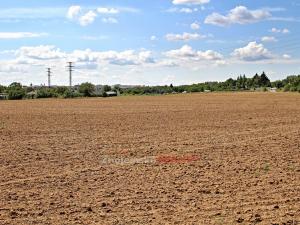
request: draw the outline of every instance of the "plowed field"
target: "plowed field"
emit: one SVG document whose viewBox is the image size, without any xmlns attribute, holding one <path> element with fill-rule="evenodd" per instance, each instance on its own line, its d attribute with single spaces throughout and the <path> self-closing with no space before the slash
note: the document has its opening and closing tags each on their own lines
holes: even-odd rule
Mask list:
<svg viewBox="0 0 300 225">
<path fill-rule="evenodd" d="M 54 99 L 44 100 L 0 101 L 0 224 L 97 224 L 101 225 L 146 224 L 278 224 L 300 224 L 300 95 L 283 93 L 211 93 L 162 96 L 76 99 L 72 100 Z"/>
</svg>

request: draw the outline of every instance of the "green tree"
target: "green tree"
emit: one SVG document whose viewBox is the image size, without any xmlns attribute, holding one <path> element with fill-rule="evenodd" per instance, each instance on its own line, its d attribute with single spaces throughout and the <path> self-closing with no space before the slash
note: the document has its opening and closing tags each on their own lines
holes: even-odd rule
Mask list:
<svg viewBox="0 0 300 225">
<path fill-rule="evenodd" d="M 19 100 L 24 98 L 26 93 L 21 84 L 16 82 L 15 82 L 11 84 L 10 84 L 8 88 L 8 99 L 13 100 Z"/>
<path fill-rule="evenodd" d="M 90 83 L 86 82 L 87 83 L 82 83 L 79 88 L 79 94 L 80 92 L 83 96 L 88 97 L 92 97 L 94 95 L 95 89 L 95 85 L 94 85 Z"/>
<path fill-rule="evenodd" d="M 47 88 L 48 87 L 43 87 L 37 90 L 37 96 L 35 97 L 40 98 L 49 98 L 58 97 L 58 95 L 55 91 L 55 89 Z"/>
<path fill-rule="evenodd" d="M 64 95 L 63 93 L 62 97 L 67 99 L 68 98 L 72 98 L 81 97 L 83 96 L 79 93 L 74 91 L 75 90 L 70 90 L 68 87 L 66 91 L 65 89 Z"/>
<path fill-rule="evenodd" d="M 245 89 L 247 86 L 247 79 L 245 75 L 241 76 L 240 75 L 237 79 L 236 85 L 238 89 Z"/>
<path fill-rule="evenodd" d="M 290 83 L 289 85 L 288 83 L 287 85 L 285 85 L 283 90 L 285 91 L 283 92 L 287 92 L 290 91 L 291 87 Z"/>
<path fill-rule="evenodd" d="M 251 86 L 255 88 L 261 87 L 260 86 L 260 76 L 256 73 L 254 77 L 252 79 L 252 85 Z"/>
<path fill-rule="evenodd" d="M 106 92 L 111 91 L 111 86 L 107 85 L 104 85 L 103 87 L 103 91 Z"/>
<path fill-rule="evenodd" d="M 259 84 L 261 86 L 266 87 L 270 87 L 271 85 L 271 83 L 269 79 L 265 73 L 266 72 L 263 72 L 260 77 Z"/>
<path fill-rule="evenodd" d="M 17 82 L 15 82 L 11 83 L 8 87 L 8 88 L 13 89 L 19 89 L 23 88 L 22 84 Z"/>
<path fill-rule="evenodd" d="M 234 79 L 230 78 L 226 80 L 224 84 L 223 82 L 223 89 L 228 90 L 234 90 L 236 87 L 237 83 Z"/>
<path fill-rule="evenodd" d="M 0 93 L 2 93 L 6 91 L 6 87 L 1 85 L 0 86 Z"/>
<path fill-rule="evenodd" d="M 280 88 L 284 87 L 283 82 L 280 80 L 278 80 L 271 83 L 272 88 L 273 87 L 276 88 Z"/>
<path fill-rule="evenodd" d="M 64 96 L 64 94 L 70 89 L 68 87 L 60 86 L 62 87 L 58 87 L 54 89 L 55 93 L 58 93 L 56 94 L 60 96 Z"/>
<path fill-rule="evenodd" d="M 105 92 L 103 92 L 102 95 L 102 97 L 108 97 L 107 93 Z"/>
</svg>

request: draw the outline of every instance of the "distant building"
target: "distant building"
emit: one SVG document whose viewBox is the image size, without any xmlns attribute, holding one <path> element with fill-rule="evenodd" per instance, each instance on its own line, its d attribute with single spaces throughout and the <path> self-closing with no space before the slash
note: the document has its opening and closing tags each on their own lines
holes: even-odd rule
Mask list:
<svg viewBox="0 0 300 225">
<path fill-rule="evenodd" d="M 7 100 L 8 99 L 8 95 L 4 93 L 0 93 L 0 100 Z"/>
<path fill-rule="evenodd" d="M 106 93 L 107 97 L 111 97 L 118 96 L 118 93 L 114 91 L 109 91 L 107 92 Z"/>
</svg>

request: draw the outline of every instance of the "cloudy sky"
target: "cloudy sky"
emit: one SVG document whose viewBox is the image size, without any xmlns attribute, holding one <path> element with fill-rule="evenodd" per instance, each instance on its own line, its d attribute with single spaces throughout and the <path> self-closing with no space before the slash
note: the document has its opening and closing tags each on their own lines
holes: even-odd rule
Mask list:
<svg viewBox="0 0 300 225">
<path fill-rule="evenodd" d="M 300 73 L 300 15 L 300 2 L 296 0 L 225 0 L 76 0 L 12 0 L 0 2 L 0 84 L 9 84 L 15 80 L 24 84 L 47 84 L 46 68 L 51 66 L 53 73 L 52 84 L 68 85 L 68 75 L 65 67 L 67 61 L 75 62 L 74 83 L 81 83 L 87 81 L 97 84 L 144 84 L 148 85 L 163 84 L 184 84 L 216 80 L 223 80 L 243 74 L 251 77 L 257 72 L 265 71 L 272 80 L 283 78 L 287 75 Z"/>
</svg>

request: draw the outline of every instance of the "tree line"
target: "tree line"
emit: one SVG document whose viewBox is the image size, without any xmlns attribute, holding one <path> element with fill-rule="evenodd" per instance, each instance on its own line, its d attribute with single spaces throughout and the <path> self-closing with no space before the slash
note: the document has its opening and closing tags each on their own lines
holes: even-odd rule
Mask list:
<svg viewBox="0 0 300 225">
<path fill-rule="evenodd" d="M 7 86 L 0 85 L 0 93 L 5 94 L 9 99 L 40 98 L 64 98 L 87 97 L 107 97 L 109 91 L 113 91 L 122 95 L 145 95 L 164 94 L 188 92 L 199 92 L 230 91 L 248 91 L 255 90 L 266 91 L 271 88 L 275 88 L 279 91 L 292 92 L 300 92 L 300 75 L 289 76 L 284 79 L 271 82 L 264 72 L 260 75 L 256 74 L 251 78 L 248 78 L 244 75 L 237 76 L 237 79 L 230 78 L 223 82 L 207 82 L 189 85 L 185 85 L 175 86 L 171 85 L 159 86 L 138 86 L 127 88 L 123 88 L 117 85 L 113 87 L 106 85 L 102 86 L 100 90 L 97 90 L 96 86 L 87 82 L 71 88 L 62 86 L 54 87 L 43 87 L 23 86 L 22 84 L 15 82 Z"/>
<path fill-rule="evenodd" d="M 96 93 L 96 86 L 91 83 L 86 82 L 72 88 L 64 86 L 50 87 L 41 86 L 39 87 L 28 86 L 24 86 L 20 83 L 15 82 L 7 86 L 0 85 L 0 93 L 6 96 L 10 100 L 30 99 L 39 98 L 65 98 L 88 97 L 107 97 L 107 91 L 115 91 L 109 85 L 105 85 Z"/>
<path fill-rule="evenodd" d="M 264 72 L 261 75 L 255 74 L 252 78 L 248 78 L 244 75 L 237 76 L 237 79 L 230 78 L 223 82 L 207 82 L 189 85 L 173 86 L 172 83 L 169 87 L 168 85 L 162 86 L 146 86 L 123 89 L 121 93 L 126 94 L 137 95 L 152 94 L 180 93 L 185 92 L 203 92 L 207 91 L 211 92 L 218 91 L 256 91 L 254 90 L 266 91 L 271 88 L 275 88 L 279 91 L 292 92 L 300 92 L 300 75 L 289 76 L 283 80 L 279 80 L 272 82 L 270 80 Z"/>
</svg>

